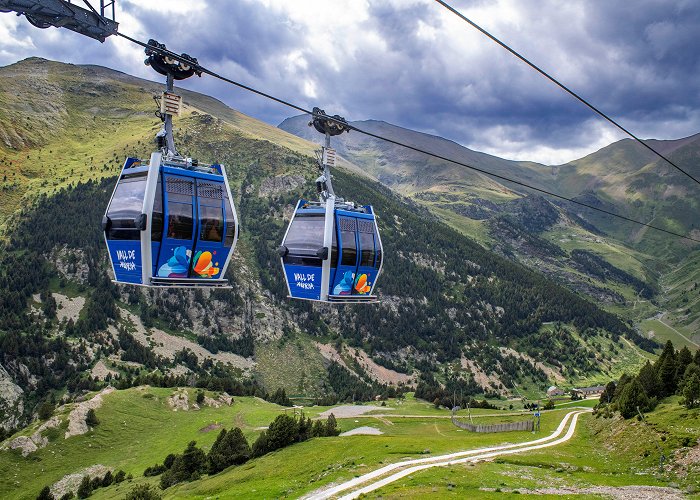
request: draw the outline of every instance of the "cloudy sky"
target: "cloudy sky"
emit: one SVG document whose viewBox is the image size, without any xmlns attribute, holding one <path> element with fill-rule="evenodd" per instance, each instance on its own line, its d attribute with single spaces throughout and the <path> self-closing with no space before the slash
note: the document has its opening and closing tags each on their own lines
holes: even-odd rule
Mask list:
<svg viewBox="0 0 700 500">
<path fill-rule="evenodd" d="M 122 32 L 145 41 L 153 37 L 177 52 L 186 52 L 198 58 L 203 65 L 233 79 L 311 109 L 314 105 L 352 120 L 377 119 L 450 138 L 470 148 L 513 159 L 526 159 L 548 163 L 563 163 L 598 149 L 623 136 L 579 103 L 432 0 L 117 0 L 117 18 Z M 575 1 L 541 0 L 452 0 L 452 5 L 642 137 L 679 138 L 700 132 L 700 3 L 696 0 Z M 153 80 L 159 77 L 142 63 L 144 57 L 142 49 L 114 36 L 102 44 L 69 31 L 33 28 L 25 19 L 6 13 L 0 15 L 0 67 L 33 56 L 81 64 L 99 64 Z M 217 97 L 238 110 L 275 125 L 296 112 L 206 76 L 185 81 L 182 85 Z"/>
</svg>

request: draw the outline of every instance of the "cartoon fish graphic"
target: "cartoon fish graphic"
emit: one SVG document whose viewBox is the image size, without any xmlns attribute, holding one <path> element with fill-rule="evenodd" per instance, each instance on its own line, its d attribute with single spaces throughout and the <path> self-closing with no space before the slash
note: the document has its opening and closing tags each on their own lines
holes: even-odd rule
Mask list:
<svg viewBox="0 0 700 500">
<path fill-rule="evenodd" d="M 172 277 L 170 278 L 178 277 L 180 278 L 187 277 L 191 251 L 184 246 L 179 246 L 174 249 L 173 254 L 168 261 L 159 268 L 157 274 L 160 277 Z"/>
<path fill-rule="evenodd" d="M 368 277 L 367 274 L 361 274 L 357 279 L 354 286 L 355 290 L 360 294 L 364 294 L 368 293 L 371 289 L 371 285 L 368 281 Z"/>
<path fill-rule="evenodd" d="M 210 278 L 219 273 L 219 268 L 213 266 L 215 265 L 212 261 L 212 253 L 208 251 L 198 251 L 195 255 L 193 269 L 198 276 L 205 278 Z"/>
<path fill-rule="evenodd" d="M 344 273 L 343 277 L 333 289 L 333 295 L 351 295 L 354 278 L 354 273 L 348 271 Z"/>
</svg>

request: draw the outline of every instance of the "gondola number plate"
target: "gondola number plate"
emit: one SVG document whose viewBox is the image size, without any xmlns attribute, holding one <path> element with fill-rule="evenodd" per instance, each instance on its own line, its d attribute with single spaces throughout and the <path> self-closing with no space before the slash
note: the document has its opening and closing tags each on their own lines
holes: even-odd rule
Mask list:
<svg viewBox="0 0 700 500">
<path fill-rule="evenodd" d="M 166 114 L 180 116 L 182 107 L 182 97 L 176 94 L 168 92 L 163 92 L 161 100 L 161 113 Z"/>
</svg>

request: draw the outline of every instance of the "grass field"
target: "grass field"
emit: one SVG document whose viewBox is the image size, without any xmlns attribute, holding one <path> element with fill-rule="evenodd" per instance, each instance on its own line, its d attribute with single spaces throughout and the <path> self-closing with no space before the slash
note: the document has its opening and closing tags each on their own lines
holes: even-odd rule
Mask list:
<svg viewBox="0 0 700 500">
<path fill-rule="evenodd" d="M 63 439 L 66 424 L 57 432 L 50 432 L 51 440 L 47 447 L 25 458 L 15 451 L 0 452 L 0 499 L 34 498 L 43 486 L 52 484 L 67 474 L 77 472 L 91 465 L 100 464 L 134 475 L 133 481 L 94 491 L 93 498 L 121 498 L 135 483 L 150 482 L 157 483 L 158 478 L 145 478 L 141 475 L 146 467 L 162 461 L 168 453 L 180 453 L 190 440 L 196 440 L 198 445 L 208 451 L 219 430 L 206 431 L 213 424 L 230 428 L 239 426 L 250 442 L 285 408 L 252 397 L 236 397 L 233 406 L 174 412 L 166 402 L 174 389 L 141 387 L 115 392 L 106 396 L 103 405 L 96 412 L 100 424 L 86 435 Z M 446 417 L 450 412 L 409 397 L 400 404 L 391 399 L 386 406 L 413 414 L 423 413 L 418 419 L 386 416 L 339 419 L 339 427 L 344 431 L 363 426 L 372 426 L 384 432 L 379 436 L 357 436 L 316 439 L 289 447 L 220 474 L 168 490 L 167 497 L 208 496 L 226 492 L 226 496 L 295 496 L 335 480 L 352 478 L 354 474 L 368 471 L 381 464 L 403 459 L 497 443 L 530 440 L 533 434 L 525 432 L 502 434 L 471 434 L 454 427 Z M 542 433 L 551 432 L 567 409 L 545 412 L 542 421 Z M 480 421 L 493 423 L 507 421 L 508 416 L 479 417 Z M 329 407 L 314 407 L 303 410 L 312 418 Z M 492 410 L 474 410 L 475 415 L 499 413 Z M 195 390 L 188 390 L 190 401 L 194 400 Z M 22 432 L 30 435 L 36 425 Z"/>
<path fill-rule="evenodd" d="M 550 448 L 498 458 L 492 462 L 427 469 L 373 492 L 368 498 L 396 498 L 408 495 L 415 498 L 429 495 L 448 498 L 519 498 L 530 490 L 554 488 L 577 498 L 600 498 L 600 495 L 584 495 L 585 488 L 600 486 L 618 487 L 632 485 L 673 486 L 687 492 L 700 491 L 700 469 L 687 474 L 669 466 L 672 450 L 681 446 L 689 440 L 696 444 L 700 429 L 700 410 L 687 411 L 678 404 L 678 398 L 667 399 L 655 412 L 646 416 L 648 423 L 630 420 L 596 418 L 591 415 L 582 416 L 575 435 L 569 442 Z M 666 458 L 666 466 L 659 472 L 659 459 L 662 452 Z M 536 498 L 549 498 L 538 494 Z M 562 495 L 551 495 L 558 498 Z"/>
<path fill-rule="evenodd" d="M 653 331 L 653 338 L 661 344 L 665 344 L 669 340 L 671 340 L 676 349 L 680 349 L 684 346 L 686 346 L 692 351 L 698 350 L 698 344 L 692 340 L 693 338 L 690 333 L 682 333 L 682 335 L 661 321 L 656 319 L 649 319 L 640 322 L 640 326 L 645 335 Z"/>
</svg>

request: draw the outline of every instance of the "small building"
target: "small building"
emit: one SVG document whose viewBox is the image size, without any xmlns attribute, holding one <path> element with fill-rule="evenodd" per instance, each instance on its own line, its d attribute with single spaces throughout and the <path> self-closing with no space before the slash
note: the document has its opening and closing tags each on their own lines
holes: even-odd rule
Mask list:
<svg viewBox="0 0 700 500">
<path fill-rule="evenodd" d="M 598 395 L 602 394 L 606 386 L 592 386 L 590 387 L 576 388 L 571 390 L 572 397 L 576 395 L 582 398 Z"/>
<path fill-rule="evenodd" d="M 551 386 L 547 391 L 547 397 L 551 398 L 553 397 L 562 396 L 565 394 L 563 390 L 555 386 Z"/>
</svg>

